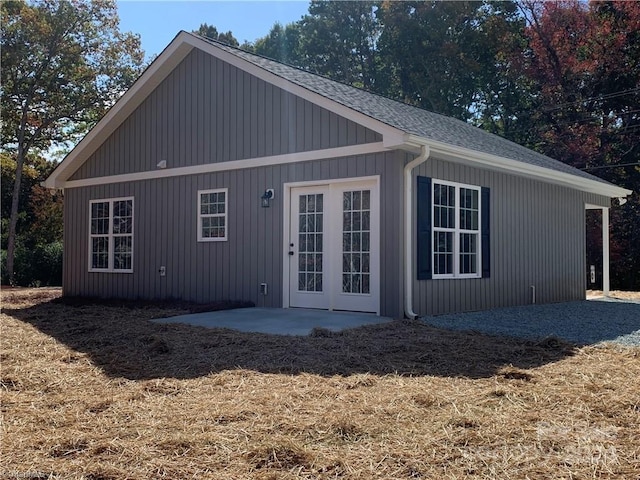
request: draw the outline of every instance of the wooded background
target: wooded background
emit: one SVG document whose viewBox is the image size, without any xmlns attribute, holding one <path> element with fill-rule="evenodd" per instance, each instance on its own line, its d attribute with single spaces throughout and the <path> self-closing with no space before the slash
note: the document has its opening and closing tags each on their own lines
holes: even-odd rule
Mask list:
<svg viewBox="0 0 640 480">
<path fill-rule="evenodd" d="M 379 94 L 466 121 L 633 191 L 624 206 L 615 202 L 611 212 L 611 284 L 614 289 L 640 290 L 640 2 L 518 1 L 404 1 L 310 2 L 307 16 L 289 25 L 275 24 L 265 36 L 240 46 L 232 32 L 217 32 L 214 19 L 205 19 L 197 33 Z M 42 0 L 31 2 L 12 1 L 2 2 L 2 222 L 3 282 L 22 284 L 59 284 L 62 258 L 62 193 L 45 191 L 39 184 L 50 172 L 59 158 L 51 153 L 57 150 L 68 151 L 140 74 L 144 62 L 138 35 L 119 32 L 116 6 L 113 1 L 76 2 Z M 601 265 L 600 215 L 587 214 L 588 264 Z"/>
</svg>

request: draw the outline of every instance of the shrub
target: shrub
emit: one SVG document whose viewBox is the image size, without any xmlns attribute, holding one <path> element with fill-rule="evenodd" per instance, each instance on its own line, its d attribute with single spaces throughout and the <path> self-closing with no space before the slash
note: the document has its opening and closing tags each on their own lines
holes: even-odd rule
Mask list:
<svg viewBox="0 0 640 480">
<path fill-rule="evenodd" d="M 25 247 L 22 242 L 18 242 L 16 246 L 14 266 L 14 284 L 22 286 L 54 286 L 61 285 L 62 281 L 63 247 L 61 240 L 46 244 L 39 244 L 30 250 Z M 6 270 L 6 251 L 3 250 L 0 258 L 2 273 L 2 284 L 8 284 L 8 273 Z"/>
</svg>

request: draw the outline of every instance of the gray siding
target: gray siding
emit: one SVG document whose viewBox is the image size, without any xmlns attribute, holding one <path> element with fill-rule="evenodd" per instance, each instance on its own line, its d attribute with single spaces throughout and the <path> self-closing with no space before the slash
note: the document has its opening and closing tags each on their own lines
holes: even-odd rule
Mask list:
<svg viewBox="0 0 640 480">
<path fill-rule="evenodd" d="M 285 243 L 283 239 L 283 183 L 291 182 L 380 175 L 381 213 L 381 309 L 382 315 L 399 316 L 402 310 L 401 273 L 402 187 L 402 170 L 404 155 L 390 152 L 372 155 L 248 169 L 100 186 L 68 189 L 65 194 L 65 263 L 63 287 L 65 295 L 158 299 L 178 298 L 198 302 L 232 299 L 250 300 L 261 306 L 278 307 L 282 304 L 283 258 Z M 88 215 L 89 199 L 135 196 L 134 274 L 88 272 Z M 229 193 L 228 242 L 197 242 L 197 190 L 227 187 Z M 261 208 L 259 198 L 265 188 L 276 188 L 276 197 L 270 208 Z M 269 294 L 265 297 L 258 295 L 260 282 L 269 283 Z M 166 265 L 167 277 L 159 277 L 158 268 Z"/>
<path fill-rule="evenodd" d="M 199 50 L 193 50 L 183 61 L 149 96 L 136 110 L 74 174 L 70 180 L 154 170 L 159 161 L 167 160 L 167 168 L 180 167 L 337 147 L 381 141 L 379 134 L 280 89 Z"/>
<path fill-rule="evenodd" d="M 608 198 L 521 177 L 431 159 L 417 169 L 417 174 L 439 179 L 489 187 L 491 191 L 490 217 L 491 221 L 491 277 L 486 279 L 445 279 L 413 281 L 415 313 L 426 315 L 463 311 L 482 310 L 501 306 L 529 304 L 532 300 L 531 285 L 535 286 L 537 303 L 546 303 L 584 299 L 586 285 L 585 258 L 585 203 L 609 206 Z"/>
</svg>

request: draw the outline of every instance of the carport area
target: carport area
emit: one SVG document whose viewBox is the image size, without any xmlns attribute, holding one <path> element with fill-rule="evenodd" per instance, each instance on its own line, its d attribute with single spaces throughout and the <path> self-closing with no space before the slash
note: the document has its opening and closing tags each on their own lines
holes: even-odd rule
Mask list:
<svg viewBox="0 0 640 480">
<path fill-rule="evenodd" d="M 377 324 L 391 322 L 391 318 L 378 316 L 371 314 L 351 312 L 343 312 L 293 308 L 286 309 L 270 308 L 240 308 L 235 309 L 184 315 L 152 320 L 158 323 L 180 323 L 211 328 L 227 328 L 245 332 L 252 332 L 281 335 L 294 335 L 305 336 L 310 334 L 314 328 L 326 329 L 335 332 L 371 324 Z"/>
</svg>

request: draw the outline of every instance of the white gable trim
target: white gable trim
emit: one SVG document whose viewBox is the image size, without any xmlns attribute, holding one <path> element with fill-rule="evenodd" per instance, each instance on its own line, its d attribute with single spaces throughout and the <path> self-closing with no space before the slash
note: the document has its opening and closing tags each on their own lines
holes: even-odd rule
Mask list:
<svg viewBox="0 0 640 480">
<path fill-rule="evenodd" d="M 625 197 L 633 192 L 615 185 L 594 180 L 510 159 L 444 143 L 414 136 L 408 136 L 408 143 L 420 143 L 429 146 L 433 156 L 437 156 L 445 160 L 466 164 L 477 167 L 486 168 L 535 179 L 550 183 L 573 188 L 586 192 L 612 197 Z"/>
<path fill-rule="evenodd" d="M 182 167 L 155 170 L 116 175 L 90 178 L 63 182 L 60 188 L 74 188 L 117 183 L 156 179 L 188 175 L 202 174 L 250 168 L 337 158 L 371 154 L 388 151 L 381 142 L 371 143 L 342 147 L 255 158 Z"/>
<path fill-rule="evenodd" d="M 63 188 L 64 183 L 108 138 L 176 67 L 188 54 L 194 46 L 178 40 L 179 34 L 125 93 L 108 111 L 104 116 L 83 138 L 56 168 L 42 185 L 49 188 Z"/>
<path fill-rule="evenodd" d="M 302 98 L 345 118 L 381 134 L 387 147 L 395 146 L 396 140 L 402 138 L 403 132 L 380 121 L 356 111 L 265 70 L 243 59 L 225 51 L 194 35 L 182 31 L 175 38 L 145 71 L 134 84 L 117 102 L 56 168 L 43 184 L 47 188 L 65 188 L 68 179 L 108 138 L 162 82 L 195 47 L 223 61 L 286 91 Z"/>
</svg>

